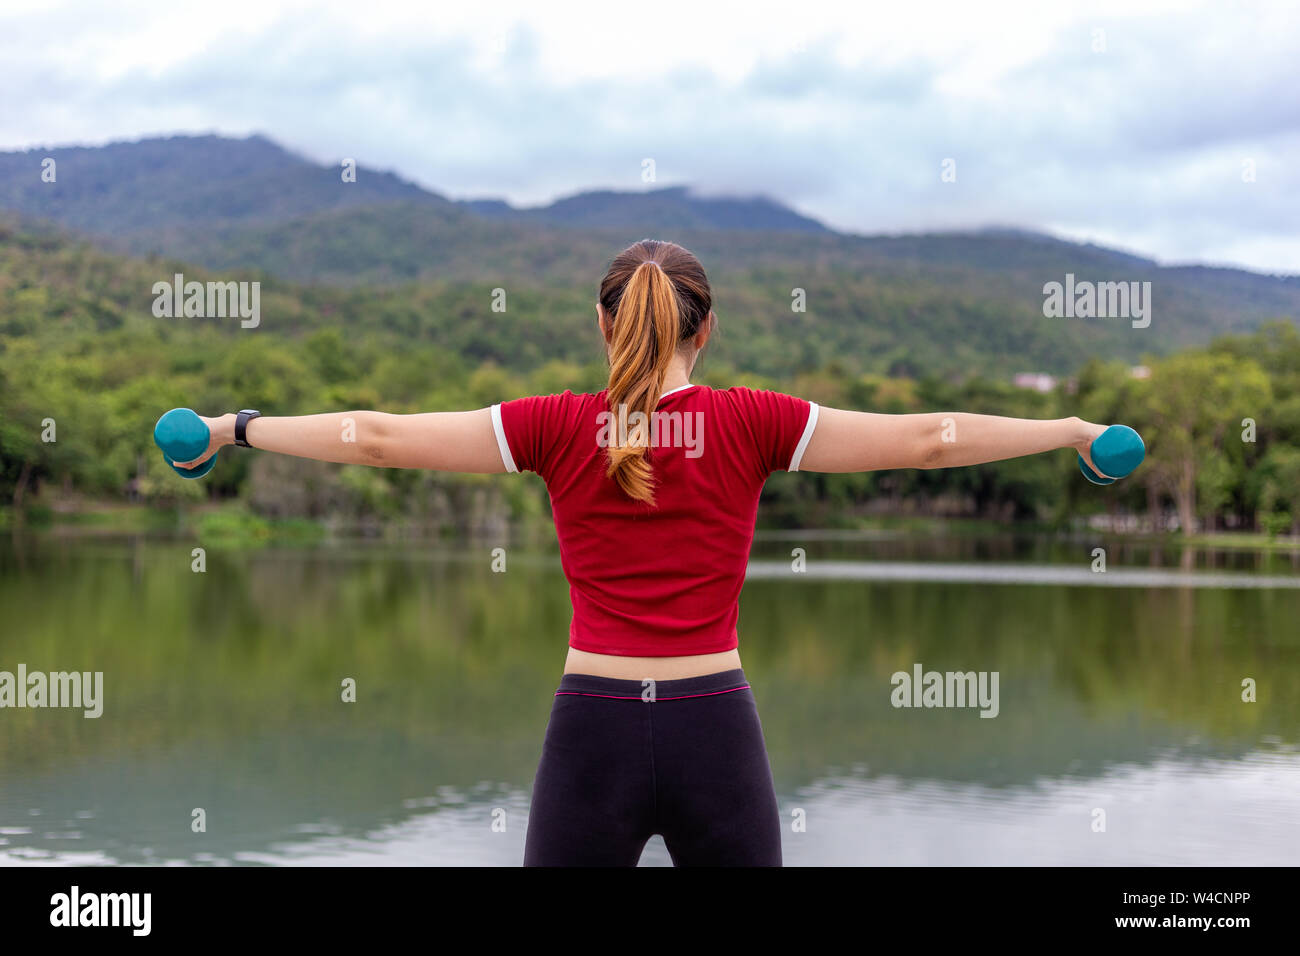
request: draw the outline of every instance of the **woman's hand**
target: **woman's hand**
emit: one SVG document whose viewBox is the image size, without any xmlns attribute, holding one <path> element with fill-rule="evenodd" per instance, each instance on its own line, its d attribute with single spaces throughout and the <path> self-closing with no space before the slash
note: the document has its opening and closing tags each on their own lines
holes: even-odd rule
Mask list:
<svg viewBox="0 0 1300 956">
<path fill-rule="evenodd" d="M 1106 478 L 1115 477 L 1106 474 L 1093 463 L 1090 453 L 1092 442 L 1103 433 L 1109 426 L 1096 424 L 1077 419 L 1079 428 L 1079 437 L 1074 443 L 1074 447 L 1087 465 L 1096 475 Z"/>
<path fill-rule="evenodd" d="M 193 469 L 209 459 L 223 447 L 234 444 L 234 429 L 236 416 L 232 413 L 213 418 L 198 416 L 208 428 L 211 436 L 208 448 L 200 457 L 188 462 L 174 462 L 177 467 L 188 469 Z"/>
</svg>

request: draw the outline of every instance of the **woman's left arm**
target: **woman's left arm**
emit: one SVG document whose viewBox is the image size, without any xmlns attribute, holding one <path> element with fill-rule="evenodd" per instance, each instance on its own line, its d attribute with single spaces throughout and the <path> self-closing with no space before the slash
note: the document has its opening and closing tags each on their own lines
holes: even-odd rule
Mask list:
<svg viewBox="0 0 1300 956">
<path fill-rule="evenodd" d="M 490 408 L 481 408 L 474 411 L 396 414 L 366 410 L 287 417 L 256 417 L 246 424 L 246 439 L 253 448 L 315 460 L 393 468 L 412 468 L 469 473 L 498 473 L 506 471 L 493 429 Z M 235 414 L 209 418 L 200 416 L 210 430 L 211 440 L 207 453 L 191 462 L 176 464 L 183 468 L 194 468 L 226 445 L 234 445 Z"/>
</svg>

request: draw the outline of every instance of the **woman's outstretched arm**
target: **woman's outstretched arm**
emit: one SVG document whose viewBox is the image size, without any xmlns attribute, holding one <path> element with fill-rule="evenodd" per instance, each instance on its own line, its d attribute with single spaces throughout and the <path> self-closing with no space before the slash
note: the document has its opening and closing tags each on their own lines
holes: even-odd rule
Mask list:
<svg viewBox="0 0 1300 956">
<path fill-rule="evenodd" d="M 1104 474 L 1093 465 L 1089 452 L 1092 441 L 1107 428 L 1078 419 L 1035 420 L 956 412 L 891 415 L 821 408 L 813 433 L 801 461 L 800 470 L 837 473 L 907 468 L 931 469 L 979 464 L 1066 448 L 1076 449 L 1097 474 Z"/>
<path fill-rule="evenodd" d="M 247 423 L 246 439 L 253 448 L 323 461 L 393 468 L 410 468 L 473 473 L 496 473 L 506 471 L 495 437 L 489 408 L 471 411 L 410 414 L 394 414 L 365 410 L 290 417 L 256 417 Z M 234 413 L 212 418 L 202 418 L 213 436 L 205 454 L 192 462 L 177 464 L 188 469 L 195 467 L 225 446 L 234 444 L 235 417 Z"/>
</svg>

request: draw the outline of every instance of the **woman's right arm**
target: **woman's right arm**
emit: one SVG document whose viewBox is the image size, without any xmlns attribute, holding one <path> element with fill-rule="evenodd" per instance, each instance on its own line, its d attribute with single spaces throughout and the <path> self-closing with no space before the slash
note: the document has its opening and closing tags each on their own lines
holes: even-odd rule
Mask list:
<svg viewBox="0 0 1300 956">
<path fill-rule="evenodd" d="M 836 473 L 906 468 L 929 469 L 972 465 L 1029 455 L 1067 447 L 1077 450 L 1096 473 L 1103 473 L 1093 465 L 1089 451 L 1092 441 L 1107 428 L 1078 419 L 1036 420 L 956 412 L 891 415 L 822 408 L 801 462 L 799 470 Z"/>
<path fill-rule="evenodd" d="M 367 410 L 288 417 L 256 417 L 246 424 L 246 438 L 252 448 L 316 460 L 394 468 L 411 468 L 470 473 L 500 473 L 506 470 L 495 436 L 490 409 L 484 408 L 472 411 L 407 414 L 393 414 Z M 213 418 L 202 418 L 213 436 L 206 454 L 191 462 L 178 463 L 178 467 L 193 468 L 225 446 L 234 444 L 235 414 L 229 414 Z"/>
</svg>

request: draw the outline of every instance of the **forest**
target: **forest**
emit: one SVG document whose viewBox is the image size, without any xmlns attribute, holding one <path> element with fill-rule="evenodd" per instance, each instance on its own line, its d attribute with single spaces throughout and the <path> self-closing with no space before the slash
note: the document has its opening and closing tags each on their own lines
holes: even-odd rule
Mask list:
<svg viewBox="0 0 1300 956">
<path fill-rule="evenodd" d="M 186 263 L 110 252 L 75 238 L 10 222 L 0 228 L 0 521 L 37 523 L 118 504 L 173 514 L 178 504 L 207 502 L 262 521 L 297 520 L 473 533 L 547 513 L 546 491 L 538 478 L 461 476 L 327 465 L 228 450 L 206 481 L 184 482 L 168 469 L 150 437 L 157 416 L 177 405 L 211 415 L 250 406 L 272 415 L 370 408 L 399 413 L 473 408 L 527 394 L 602 389 L 606 373 L 593 314 L 595 280 L 523 278 L 503 285 L 465 277 L 366 285 L 296 282 L 248 271 L 237 278 L 260 282 L 262 323 L 244 329 L 238 319 L 158 318 L 151 309 L 153 285 L 179 272 L 202 281 L 215 273 Z M 954 410 L 1039 418 L 1070 416 L 1134 425 L 1148 442 L 1148 460 L 1133 479 L 1102 492 L 1082 480 L 1067 452 L 956 470 L 882 472 L 847 476 L 777 474 L 767 485 L 762 521 L 781 526 L 852 527 L 875 515 L 959 516 L 1062 524 L 1095 513 L 1132 517 L 1146 530 L 1248 530 L 1277 535 L 1300 526 L 1300 334 L 1289 318 L 1134 360 L 1091 353 L 1085 341 L 1073 344 L 1074 365 L 1043 390 L 1015 385 L 1013 372 L 1050 368 L 1032 349 L 1057 347 L 1070 330 L 1045 317 L 1027 339 L 998 321 L 995 300 L 921 277 L 858 275 L 841 267 L 807 284 L 811 308 L 792 313 L 788 288 L 799 278 L 765 269 L 723 272 L 715 291 L 721 331 L 700 362 L 697 383 L 775 388 L 831 406 L 891 413 Z"/>
</svg>

